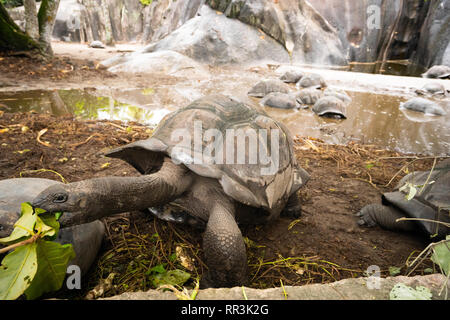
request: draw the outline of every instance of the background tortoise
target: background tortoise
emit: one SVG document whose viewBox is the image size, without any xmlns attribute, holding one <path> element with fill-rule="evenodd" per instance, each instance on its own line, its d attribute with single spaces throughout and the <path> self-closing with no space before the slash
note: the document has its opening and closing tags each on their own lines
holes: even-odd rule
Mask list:
<svg viewBox="0 0 450 320">
<path fill-rule="evenodd" d="M 383 194 L 381 204 L 371 204 L 366 206 L 357 214 L 360 218 L 358 222 L 360 225 L 371 227 L 378 225 L 386 229 L 397 231 L 418 231 L 430 235 L 437 235 L 436 239 L 444 238 L 450 233 L 450 229 L 444 225 L 432 221 L 439 221 L 450 224 L 450 158 L 438 164 L 433 171 L 417 172 L 410 173 L 402 179 L 396 187 L 397 191 Z M 406 191 L 399 191 L 406 183 L 410 183 L 419 189 L 429 180 L 423 191 L 410 200 L 406 199 Z M 395 220 L 403 217 L 416 218 L 425 220 L 396 222 Z"/>
<path fill-rule="evenodd" d="M 422 98 L 414 98 L 400 104 L 400 108 L 424 113 L 428 115 L 434 115 L 439 116 L 446 115 L 446 111 L 440 106 L 436 103 L 430 100 Z"/>
<path fill-rule="evenodd" d="M 289 85 L 278 79 L 271 79 L 267 80 L 263 80 L 259 82 L 249 90 L 248 95 L 254 97 L 258 98 L 262 98 L 269 94 L 273 92 L 288 93 L 291 91 Z"/>
<path fill-rule="evenodd" d="M 48 179 L 34 178 L 18 178 L 16 179 L 8 179 L 0 181 L 0 238 L 9 236 L 13 229 L 14 223 L 19 219 L 21 210 L 21 203 L 26 202 L 30 202 L 41 192 L 51 186 L 56 185 L 63 185 L 62 183 Z M 86 273 L 96 258 L 102 242 L 105 231 L 105 227 L 103 223 L 97 220 L 89 223 L 60 229 L 56 241 L 62 244 L 72 243 L 76 256 L 68 265 L 76 265 L 80 267 L 82 274 Z"/>
<path fill-rule="evenodd" d="M 308 88 L 312 87 L 317 88 L 323 88 L 327 87 L 327 85 L 324 79 L 321 75 L 314 73 L 309 73 L 311 74 L 304 75 L 297 83 L 297 87 L 300 88 Z"/>
<path fill-rule="evenodd" d="M 68 184 L 51 186 L 35 198 L 33 205 L 51 212 L 56 211 L 71 212 L 60 217 L 62 225 L 72 225 L 95 220 L 109 214 L 160 206 L 171 202 L 182 208 L 194 219 L 206 226 L 203 236 L 203 246 L 208 272 L 202 279 L 202 287 L 213 286 L 217 287 L 242 285 L 247 282 L 247 258 L 245 245 L 237 223 L 263 223 L 279 217 L 281 213 L 294 215 L 300 211 L 297 190 L 308 180 L 309 175 L 297 165 L 293 149 L 293 140 L 287 128 L 260 111 L 222 95 L 215 95 L 202 98 L 183 108 L 166 116 L 149 139 L 135 142 L 111 151 L 107 155 L 125 160 L 144 175 L 137 177 L 112 177 L 96 178 Z M 220 163 L 199 150 L 207 150 L 207 142 L 200 140 L 201 146 L 195 146 L 195 133 L 216 133 L 216 138 L 232 129 L 257 132 L 260 151 L 265 150 L 279 158 L 278 164 L 273 173 L 263 171 L 271 167 L 261 163 L 227 164 L 226 160 Z M 278 132 L 277 147 L 264 141 L 264 131 L 269 138 L 273 132 Z M 178 144 L 180 140 L 194 135 L 194 139 L 183 147 Z M 231 149 L 238 157 L 241 144 L 233 143 Z M 200 156 L 204 156 L 203 163 L 192 161 Z M 250 156 L 250 149 L 244 146 L 245 156 Z M 199 132 L 194 131 L 199 125 L 199 120 L 202 125 Z"/>
<path fill-rule="evenodd" d="M 436 66 L 432 66 L 426 73 L 422 74 L 422 77 L 427 78 L 433 78 L 446 79 L 450 79 L 450 67 L 445 65 L 434 65 Z"/>
<path fill-rule="evenodd" d="M 334 96 L 324 96 L 317 101 L 314 105 L 312 109 L 313 112 L 320 116 L 339 118 L 346 118 L 346 105 L 343 101 L 338 98 Z"/>
</svg>

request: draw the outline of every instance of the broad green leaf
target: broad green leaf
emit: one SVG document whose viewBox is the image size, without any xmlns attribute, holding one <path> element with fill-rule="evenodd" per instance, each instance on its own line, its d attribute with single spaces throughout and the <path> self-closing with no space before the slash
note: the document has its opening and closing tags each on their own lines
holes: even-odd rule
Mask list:
<svg viewBox="0 0 450 320">
<path fill-rule="evenodd" d="M 433 247 L 433 253 L 431 258 L 434 263 L 438 264 L 444 273 L 448 276 L 450 272 L 450 239 L 449 239 L 445 241 L 444 241 Z"/>
<path fill-rule="evenodd" d="M 32 243 L 18 247 L 4 258 L 0 267 L 0 300 L 13 300 L 21 296 L 34 278 L 38 269 L 37 258 L 37 246 L 36 241 Z"/>
<path fill-rule="evenodd" d="M 421 286 L 417 286 L 415 289 L 406 285 L 402 283 L 397 283 L 393 288 L 390 293 L 390 300 L 431 300 L 432 294 L 428 288 Z"/>
<path fill-rule="evenodd" d="M 60 224 L 59 223 L 56 219 L 56 215 L 52 214 L 45 213 L 38 216 L 35 228 L 38 231 L 40 227 L 41 228 L 41 232 L 43 237 L 48 237 L 47 240 L 54 240 L 54 239 L 59 231 Z"/>
<path fill-rule="evenodd" d="M 159 273 L 165 273 L 166 271 L 163 264 L 158 264 L 160 265 L 157 265 L 153 267 L 146 272 L 147 274 L 148 275 L 154 272 Z"/>
<path fill-rule="evenodd" d="M 21 203 L 21 216 L 14 225 L 15 227 L 10 236 L 0 239 L 0 243 L 5 244 L 11 244 L 23 239 L 32 235 L 37 218 L 37 214 L 34 213 L 33 209 L 30 204 L 26 203 Z"/>
<path fill-rule="evenodd" d="M 62 245 L 56 242 L 38 240 L 37 255 L 38 268 L 35 276 L 29 287 L 26 289 L 25 293 L 28 299 L 35 299 L 47 292 L 55 291 L 60 289 L 66 274 L 67 266 L 70 260 L 75 257 L 75 253 L 71 244 Z"/>
<path fill-rule="evenodd" d="M 165 272 L 167 273 L 162 273 L 158 274 L 153 277 L 153 284 L 157 287 L 163 285 L 171 285 L 175 286 L 176 285 L 181 286 L 189 279 L 191 275 L 188 273 L 184 271 L 177 269 L 173 270 L 172 270 Z"/>
</svg>

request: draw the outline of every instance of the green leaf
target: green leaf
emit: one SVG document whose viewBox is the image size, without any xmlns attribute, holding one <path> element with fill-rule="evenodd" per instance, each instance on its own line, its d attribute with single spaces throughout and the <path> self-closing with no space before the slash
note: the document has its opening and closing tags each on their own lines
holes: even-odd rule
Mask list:
<svg viewBox="0 0 450 320">
<path fill-rule="evenodd" d="M 150 274 L 154 272 L 159 273 L 165 273 L 166 271 L 163 264 L 158 264 L 160 265 L 157 265 L 148 270 L 147 273 Z"/>
<path fill-rule="evenodd" d="M 21 216 L 14 225 L 14 229 L 10 235 L 10 236 L 0 239 L 0 243 L 9 245 L 17 242 L 20 240 L 24 240 L 24 238 L 29 237 L 33 234 L 33 232 L 37 219 L 37 214 L 34 213 L 33 209 L 30 204 L 26 203 L 21 203 Z"/>
<path fill-rule="evenodd" d="M 409 201 L 412 200 L 417 193 L 417 189 L 413 186 L 410 186 L 409 192 L 407 196 L 406 195 L 406 199 Z"/>
<path fill-rule="evenodd" d="M 62 245 L 56 242 L 37 240 L 37 260 L 38 266 L 36 274 L 32 282 L 25 292 L 27 299 L 35 299 L 43 294 L 47 292 L 55 291 L 60 289 L 66 274 L 67 264 L 75 257 L 75 253 L 71 244 Z"/>
<path fill-rule="evenodd" d="M 448 239 L 444 241 L 443 241 L 435 246 L 433 248 L 433 253 L 431 259 L 434 263 L 438 264 L 446 276 L 448 276 L 450 272 L 450 239 Z M 450 236 L 446 237 L 449 238 Z"/>
<path fill-rule="evenodd" d="M 395 276 L 399 275 L 401 272 L 401 268 L 393 266 L 389 267 L 389 270 L 390 276 L 394 277 Z"/>
<path fill-rule="evenodd" d="M 32 243 L 18 247 L 4 258 L 0 267 L 0 300 L 13 300 L 20 297 L 35 277 L 38 268 L 37 259 L 37 246 L 36 241 Z"/>
<path fill-rule="evenodd" d="M 417 286 L 415 289 L 406 285 L 402 283 L 397 283 L 393 288 L 390 293 L 390 300 L 431 300 L 432 294 L 428 288 L 421 286 Z"/>
<path fill-rule="evenodd" d="M 37 221 L 35 228 L 35 229 L 39 229 L 39 227 L 42 227 L 41 231 L 46 240 L 53 240 L 57 237 L 56 236 L 59 231 L 60 225 L 58 221 L 56 220 L 56 216 L 53 214 L 46 213 L 38 216 Z"/>
<path fill-rule="evenodd" d="M 158 287 L 162 285 L 171 285 L 175 286 L 176 285 L 181 286 L 189 279 L 191 275 L 183 270 L 175 269 L 176 270 L 172 270 L 165 272 L 167 273 L 162 273 L 158 274 L 153 277 L 153 283 L 155 287 Z"/>
</svg>

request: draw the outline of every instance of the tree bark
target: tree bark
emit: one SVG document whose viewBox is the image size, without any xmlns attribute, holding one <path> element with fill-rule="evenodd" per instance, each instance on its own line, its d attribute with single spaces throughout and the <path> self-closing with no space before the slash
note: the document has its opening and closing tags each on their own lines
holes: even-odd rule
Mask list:
<svg viewBox="0 0 450 320">
<path fill-rule="evenodd" d="M 39 25 L 37 16 L 36 1 L 34 0 L 24 0 L 25 17 L 26 27 L 25 31 L 32 39 L 38 41 L 39 39 Z"/>
<path fill-rule="evenodd" d="M 60 0 L 42 0 L 40 8 L 38 13 L 39 29 L 40 38 L 39 39 L 43 52 L 47 55 L 53 55 L 53 51 L 51 47 L 51 39 L 54 25 L 57 11 L 58 9 Z"/>
<path fill-rule="evenodd" d="M 4 7 L 0 1 L 0 51 L 36 51 L 37 54 L 41 52 L 40 44 L 20 29 L 20 28 L 10 17 L 7 11 Z"/>
</svg>

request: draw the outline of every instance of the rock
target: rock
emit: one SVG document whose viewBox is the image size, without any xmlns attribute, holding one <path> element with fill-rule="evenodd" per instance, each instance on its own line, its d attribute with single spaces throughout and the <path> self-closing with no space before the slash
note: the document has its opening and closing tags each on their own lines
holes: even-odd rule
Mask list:
<svg viewBox="0 0 450 320">
<path fill-rule="evenodd" d="M 400 104 L 400 108 L 424 113 L 427 115 L 431 115 L 440 116 L 445 115 L 447 114 L 445 110 L 440 106 L 436 103 L 430 100 L 422 98 L 413 98 L 404 103 Z"/>
<path fill-rule="evenodd" d="M 141 73 L 145 74 L 160 73 L 169 75 L 186 76 L 202 76 L 209 75 L 208 71 L 201 65 L 197 62 L 177 52 L 166 50 L 154 52 L 136 52 L 129 55 L 114 57 L 103 62 L 102 63 L 103 66 L 107 67 L 109 72 Z"/>
<path fill-rule="evenodd" d="M 277 40 L 291 55 L 291 62 L 308 63 L 315 63 L 325 65 L 346 65 L 347 61 L 342 45 L 334 28 L 305 0 L 281 0 L 277 1 L 265 0 L 252 1 L 228 0 L 207 0 L 206 3 L 214 9 L 224 13 L 227 17 L 236 19 L 263 31 L 267 35 Z"/>
<path fill-rule="evenodd" d="M 200 62 L 216 65 L 231 64 L 244 64 L 257 61 L 280 61 L 284 62 L 289 61 L 289 56 L 284 47 L 278 42 L 272 38 L 267 36 L 262 36 L 260 31 L 235 19 L 229 19 L 224 14 L 219 14 L 207 6 L 203 6 L 200 11 L 200 15 L 188 21 L 179 28 L 161 40 L 148 46 L 143 50 L 146 52 L 153 52 L 163 50 L 170 50 L 178 52 Z"/>
<path fill-rule="evenodd" d="M 252 87 L 248 93 L 248 95 L 253 97 L 262 98 L 269 94 L 273 92 L 284 93 L 289 93 L 290 91 L 290 87 L 286 84 L 280 80 L 276 79 L 271 79 L 267 80 L 264 80 L 259 82 L 253 87 Z"/>
<path fill-rule="evenodd" d="M 104 49 L 105 47 L 105 45 L 100 41 L 92 41 L 89 45 L 89 47 L 94 48 Z"/>
<path fill-rule="evenodd" d="M 450 284 L 446 282 L 446 277 L 441 274 L 432 274 L 432 275 L 408 277 L 403 276 L 371 279 L 372 278 L 351 278 L 327 284 L 312 284 L 301 286 L 286 286 L 282 288 L 256 289 L 245 287 L 210 289 L 199 290 L 195 300 L 241 300 L 245 299 L 254 300 L 352 300 L 389 300 L 389 294 L 393 287 L 398 283 L 403 283 L 414 288 L 418 286 L 423 286 L 427 288 L 431 291 L 433 300 L 445 300 L 445 285 L 450 291 Z M 106 300 L 174 300 L 179 298 L 173 293 L 168 291 L 156 290 L 150 290 L 146 292 L 129 292 L 103 299 Z M 377 288 L 372 288 L 368 283 L 377 285 Z M 444 288 L 443 293 L 439 294 L 443 286 Z M 190 295 L 193 290 L 189 290 Z"/>
<path fill-rule="evenodd" d="M 286 93 L 274 92 L 272 92 L 265 96 L 260 102 L 260 104 L 264 106 L 268 106 L 273 108 L 286 109 L 295 109 L 300 107 L 300 105 L 297 101 L 295 95 Z"/>
</svg>

